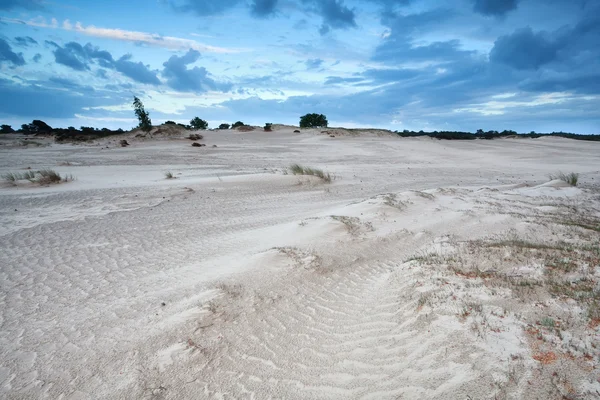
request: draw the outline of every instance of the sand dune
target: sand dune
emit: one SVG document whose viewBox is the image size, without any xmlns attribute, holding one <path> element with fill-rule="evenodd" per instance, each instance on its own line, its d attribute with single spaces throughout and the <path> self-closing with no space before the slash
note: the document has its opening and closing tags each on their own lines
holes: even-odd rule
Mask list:
<svg viewBox="0 0 600 400">
<path fill-rule="evenodd" d="M 76 181 L 47 187 L 7 186 L 0 189 L 0 396 L 7 398 L 123 399 L 250 398 L 346 399 L 449 398 L 594 398 L 600 395 L 598 306 L 600 191 L 600 152 L 597 144 L 553 138 L 455 142 L 370 135 L 330 137 L 317 131 L 297 134 L 284 127 L 274 132 L 205 132 L 206 148 L 192 148 L 186 139 L 132 140 L 130 148 L 115 147 L 109 140 L 96 145 L 52 145 L 47 148 L 1 149 L 1 172 L 48 167 L 76 176 Z M 329 185 L 314 177 L 295 177 L 285 168 L 295 162 L 329 171 L 336 179 Z M 578 188 L 547 178 L 558 170 L 581 173 Z M 165 179 L 164 171 L 171 171 L 177 179 Z"/>
</svg>

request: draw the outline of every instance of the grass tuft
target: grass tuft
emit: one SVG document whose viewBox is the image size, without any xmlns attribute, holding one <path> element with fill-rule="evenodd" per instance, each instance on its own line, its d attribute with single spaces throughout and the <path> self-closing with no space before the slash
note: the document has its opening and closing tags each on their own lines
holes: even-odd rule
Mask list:
<svg viewBox="0 0 600 400">
<path fill-rule="evenodd" d="M 323 172 L 323 170 L 309 167 L 304 167 L 298 164 L 292 164 L 289 168 L 293 175 L 304 175 L 315 176 L 319 178 L 326 183 L 331 183 L 332 178 L 331 174 Z"/>
<path fill-rule="evenodd" d="M 21 173 L 8 172 L 2 175 L 2 179 L 15 185 L 18 181 L 25 180 L 42 185 L 53 184 L 63 182 L 69 182 L 75 180 L 75 179 L 72 175 L 68 175 L 63 178 L 60 174 L 53 170 L 49 169 L 43 169 L 36 172 L 32 171 L 28 171 Z"/>
<path fill-rule="evenodd" d="M 578 182 L 579 174 L 577 173 L 573 173 L 573 172 L 566 174 L 562 172 L 560 172 L 556 174 L 549 175 L 550 180 L 556 180 L 558 179 L 563 181 L 567 183 L 572 186 L 577 186 Z"/>
<path fill-rule="evenodd" d="M 164 173 L 166 179 L 174 179 L 176 178 L 173 174 L 172 172 L 168 171 Z"/>
</svg>

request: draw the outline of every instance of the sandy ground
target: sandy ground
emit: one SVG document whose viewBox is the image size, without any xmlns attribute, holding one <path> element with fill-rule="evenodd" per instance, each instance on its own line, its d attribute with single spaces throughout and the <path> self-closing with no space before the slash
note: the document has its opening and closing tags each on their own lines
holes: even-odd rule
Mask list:
<svg viewBox="0 0 600 400">
<path fill-rule="evenodd" d="M 75 181 L 42 187 L 23 182 L 0 187 L 0 397 L 12 399 L 185 399 L 192 398 L 391 399 L 600 398 L 600 230 L 600 144 L 555 138 L 478 141 L 439 141 L 426 138 L 403 139 L 384 135 L 336 136 L 285 129 L 274 132 L 206 132 L 202 148 L 193 148 L 186 139 L 130 139 L 131 146 L 121 149 L 113 139 L 94 144 L 14 147 L 0 145 L 0 173 L 50 168 L 75 177 Z M 293 176 L 286 169 L 292 162 L 323 169 L 336 178 L 329 185 L 313 177 Z M 547 176 L 558 171 L 581 173 L 578 188 Z M 165 179 L 169 170 L 177 179 Z"/>
</svg>

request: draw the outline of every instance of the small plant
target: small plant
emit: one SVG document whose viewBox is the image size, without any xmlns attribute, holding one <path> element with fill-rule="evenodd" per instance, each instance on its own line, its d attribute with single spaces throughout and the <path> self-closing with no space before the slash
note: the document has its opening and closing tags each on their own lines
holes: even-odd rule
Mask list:
<svg viewBox="0 0 600 400">
<path fill-rule="evenodd" d="M 304 167 L 298 164 L 292 164 L 289 168 L 293 175 L 305 175 L 316 176 L 322 180 L 326 183 L 331 183 L 332 179 L 331 175 L 328 173 L 324 173 L 323 170 L 308 167 Z"/>
<path fill-rule="evenodd" d="M 166 179 L 176 179 L 176 178 L 173 174 L 172 172 L 168 171 L 164 173 Z"/>
<path fill-rule="evenodd" d="M 544 317 L 541 321 L 541 325 L 546 327 L 549 328 L 554 328 L 555 326 L 555 320 L 549 317 Z"/>
<path fill-rule="evenodd" d="M 564 172 L 560 172 L 556 174 L 549 175 L 550 180 L 561 180 L 567 183 L 572 186 L 577 186 L 578 182 L 579 175 L 578 173 L 574 173 L 572 172 L 568 174 L 562 173 Z"/>
</svg>

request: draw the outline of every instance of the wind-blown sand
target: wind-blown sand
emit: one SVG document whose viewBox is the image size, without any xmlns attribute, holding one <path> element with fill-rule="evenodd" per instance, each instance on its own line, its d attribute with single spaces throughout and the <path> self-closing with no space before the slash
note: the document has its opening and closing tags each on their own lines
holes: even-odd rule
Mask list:
<svg viewBox="0 0 600 400">
<path fill-rule="evenodd" d="M 272 132 L 204 132 L 204 148 L 192 148 L 188 139 L 129 139 L 131 146 L 120 149 L 115 138 L 94 144 L 20 148 L 0 147 L 0 172 L 47 168 L 76 176 L 76 181 L 45 187 L 22 184 L 0 188 L 0 397 L 12 399 L 173 399 L 206 398 L 385 399 L 598 398 L 599 390 L 600 302 L 600 144 L 558 138 L 446 141 L 418 138 L 403 139 L 382 134 L 331 137 L 313 130 L 294 134 L 290 128 Z M 337 178 L 329 185 L 313 177 L 298 177 L 285 172 L 292 162 L 323 169 Z M 557 171 L 581 173 L 578 188 L 547 178 Z M 169 170 L 177 179 L 164 179 Z"/>
</svg>

